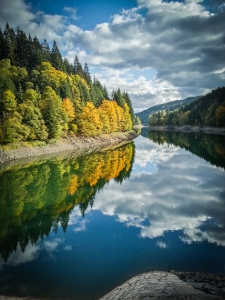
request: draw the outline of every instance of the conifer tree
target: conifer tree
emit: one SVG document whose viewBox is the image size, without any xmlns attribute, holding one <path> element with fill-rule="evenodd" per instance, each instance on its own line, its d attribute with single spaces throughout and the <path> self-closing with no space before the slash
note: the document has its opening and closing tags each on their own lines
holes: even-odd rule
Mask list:
<svg viewBox="0 0 225 300">
<path fill-rule="evenodd" d="M 63 71 L 65 71 L 61 54 L 59 51 L 56 41 L 54 39 L 53 45 L 51 50 L 51 54 L 50 56 L 51 60 L 51 64 L 57 69 Z"/>
<path fill-rule="evenodd" d="M 76 74 L 80 76 L 82 78 L 84 78 L 84 72 L 81 64 L 77 56 L 77 54 L 74 59 L 73 66 L 73 72 L 76 76 Z"/>
<path fill-rule="evenodd" d="M 14 53 L 16 42 L 16 36 L 14 30 L 10 27 L 8 23 L 7 22 L 5 28 L 4 32 L 5 44 L 5 48 L 3 48 L 4 54 L 4 58 L 9 58 L 13 66 L 15 63 L 15 53 Z"/>
<path fill-rule="evenodd" d="M 84 78 L 88 84 L 89 85 L 91 85 L 92 82 L 89 70 L 87 63 L 85 63 L 84 68 L 84 72 L 83 70 L 84 74 Z"/>
<path fill-rule="evenodd" d="M 16 51 L 15 63 L 17 66 L 24 67 L 28 67 L 28 43 L 26 34 L 18 27 L 16 33 L 16 38 L 15 53 Z M 30 53 L 31 57 L 33 53 Z"/>
</svg>

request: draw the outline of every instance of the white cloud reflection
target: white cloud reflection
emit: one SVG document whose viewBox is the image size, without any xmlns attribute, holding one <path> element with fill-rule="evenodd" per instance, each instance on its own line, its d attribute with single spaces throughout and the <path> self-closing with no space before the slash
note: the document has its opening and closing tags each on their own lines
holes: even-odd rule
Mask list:
<svg viewBox="0 0 225 300">
<path fill-rule="evenodd" d="M 34 244 L 28 243 L 28 244 L 26 247 L 26 251 L 24 252 L 22 251 L 20 246 L 18 246 L 16 251 L 11 254 L 8 259 L 7 262 L 8 265 L 16 266 L 22 264 L 35 260 L 39 254 L 41 248 L 39 244 Z M 0 259 L 0 270 L 5 263 L 1 257 Z"/>
<path fill-rule="evenodd" d="M 96 197 L 93 209 L 101 210 L 104 215 L 115 215 L 118 221 L 126 224 L 126 226 L 134 226 L 140 229 L 140 235 L 144 238 L 155 238 L 162 237 L 167 231 L 182 231 L 183 233 L 181 237 L 182 241 L 188 243 L 205 241 L 225 246 L 225 200 L 223 196 L 225 175 L 224 170 L 220 170 L 186 151 L 173 146 L 168 147 L 167 145 L 160 146 L 143 137 L 139 137 L 136 142 L 137 144 L 134 170 L 129 181 L 125 181 L 120 187 L 111 181 Z M 148 160 L 156 166 L 156 171 L 152 174 L 151 165 L 149 173 L 146 168 Z M 145 166 L 144 171 L 136 166 Z"/>
</svg>

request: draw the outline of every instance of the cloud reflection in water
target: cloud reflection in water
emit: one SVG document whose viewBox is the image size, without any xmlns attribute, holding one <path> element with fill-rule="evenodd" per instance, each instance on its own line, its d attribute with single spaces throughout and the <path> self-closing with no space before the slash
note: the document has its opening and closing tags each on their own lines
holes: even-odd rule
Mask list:
<svg viewBox="0 0 225 300">
<path fill-rule="evenodd" d="M 115 215 L 118 221 L 126 224 L 126 226 L 134 226 L 140 229 L 140 235 L 144 238 L 153 238 L 162 237 L 166 231 L 177 231 L 182 230 L 183 234 L 180 238 L 184 243 L 200 242 L 207 241 L 218 245 L 225 246 L 225 208 L 224 189 L 225 175 L 224 171 L 214 167 L 205 161 L 178 147 L 165 145 L 158 145 L 147 139 L 140 136 L 136 141 L 137 146 L 136 151 L 135 162 L 130 180 L 124 182 L 122 186 L 118 186 L 112 181 L 101 193 L 96 196 L 95 203 L 93 209 L 99 210 L 106 215 Z"/>
</svg>

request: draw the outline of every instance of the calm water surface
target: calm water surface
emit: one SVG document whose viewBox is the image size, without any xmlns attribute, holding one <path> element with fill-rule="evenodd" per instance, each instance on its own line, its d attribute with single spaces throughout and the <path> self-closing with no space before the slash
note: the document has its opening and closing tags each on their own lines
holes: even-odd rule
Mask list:
<svg viewBox="0 0 225 300">
<path fill-rule="evenodd" d="M 9 166 L 0 173 L 0 293 L 21 296 L 86 300 L 98 299 L 116 286 L 133 276 L 150 270 L 169 270 L 204 271 L 225 274 L 225 137 L 193 134 L 150 132 L 143 130 L 141 135 L 134 142 L 116 149 L 81 157 L 68 157 L 63 159 L 41 160 L 19 166 Z"/>
</svg>

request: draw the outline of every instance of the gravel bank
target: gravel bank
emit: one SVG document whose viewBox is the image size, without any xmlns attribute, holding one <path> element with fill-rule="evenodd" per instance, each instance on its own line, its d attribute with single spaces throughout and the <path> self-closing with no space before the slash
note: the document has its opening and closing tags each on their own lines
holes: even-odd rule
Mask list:
<svg viewBox="0 0 225 300">
<path fill-rule="evenodd" d="M 225 127 L 217 127 L 199 126 L 192 126 L 188 125 L 180 126 L 174 126 L 168 125 L 166 126 L 149 126 L 149 130 L 152 131 L 170 131 L 189 132 L 201 132 L 209 134 L 214 134 L 225 135 Z"/>
<path fill-rule="evenodd" d="M 0 150 L 0 166 L 19 160 L 33 158 L 41 156 L 47 156 L 56 155 L 65 152 L 82 152 L 89 153 L 103 148 L 112 147 L 119 144 L 125 143 L 132 140 L 139 135 L 134 132 L 124 132 L 126 133 L 105 134 L 95 137 L 70 137 L 64 138 L 59 141 L 55 143 L 40 147 L 34 147 L 26 148 L 24 147 L 12 150 L 4 151 L 6 150 Z"/>
</svg>

